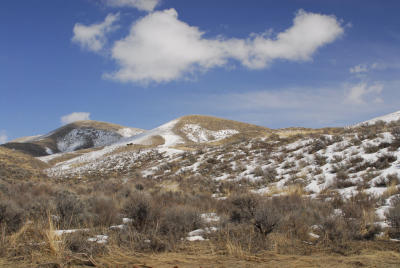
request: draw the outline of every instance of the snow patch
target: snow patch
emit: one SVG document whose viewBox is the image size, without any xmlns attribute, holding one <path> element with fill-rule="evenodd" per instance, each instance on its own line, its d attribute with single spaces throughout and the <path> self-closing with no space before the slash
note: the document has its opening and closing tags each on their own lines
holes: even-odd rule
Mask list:
<svg viewBox="0 0 400 268">
<path fill-rule="evenodd" d="M 185 124 L 182 129 L 182 132 L 184 132 L 187 138 L 192 141 L 198 143 L 202 143 L 206 142 L 223 140 L 224 139 L 232 136 L 239 133 L 239 131 L 231 129 L 229 129 L 214 131 L 203 128 L 201 126 L 194 124 Z"/>
</svg>

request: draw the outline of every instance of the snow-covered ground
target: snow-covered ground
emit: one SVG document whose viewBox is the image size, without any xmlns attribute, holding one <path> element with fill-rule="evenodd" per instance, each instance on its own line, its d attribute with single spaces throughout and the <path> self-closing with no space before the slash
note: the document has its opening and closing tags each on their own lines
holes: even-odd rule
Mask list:
<svg viewBox="0 0 400 268">
<path fill-rule="evenodd" d="M 400 120 L 400 111 L 398 111 L 396 112 L 382 116 L 371 119 L 355 125 L 355 126 L 368 125 L 372 125 L 379 121 L 383 121 L 383 122 L 387 123 L 395 121 Z"/>
<path fill-rule="evenodd" d="M 239 133 L 239 131 L 231 129 L 220 130 L 216 131 L 209 130 L 204 128 L 199 125 L 193 124 L 185 124 L 182 129 L 188 139 L 194 142 L 201 143 L 213 141 L 218 141 L 232 136 Z"/>
<path fill-rule="evenodd" d="M 391 145 L 395 138 L 389 130 L 383 130 L 377 134 L 367 136 L 360 133 L 345 130 L 336 136 L 325 134 L 297 136 L 290 139 L 270 140 L 263 138 L 248 139 L 228 145 L 210 146 L 202 144 L 202 149 L 183 151 L 174 147 L 184 143 L 184 138 L 175 133 L 174 129 L 179 121 L 174 120 L 157 128 L 119 141 L 96 151 L 90 152 L 59 163 L 47 170 L 49 176 L 58 178 L 71 177 L 98 177 L 118 174 L 126 178 L 134 173 L 150 179 L 161 179 L 171 177 L 184 177 L 199 176 L 205 179 L 212 180 L 217 184 L 226 181 L 241 183 L 250 182 L 253 192 L 270 196 L 286 194 L 294 187 L 301 187 L 304 194 L 317 199 L 321 194 L 332 193 L 338 195 L 345 199 L 362 192 L 382 200 L 376 211 L 383 225 L 385 214 L 391 205 L 388 200 L 400 192 L 400 149 Z M 211 131 L 194 124 L 186 124 L 181 130 L 187 138 L 199 144 L 229 137 L 238 133 L 236 130 Z M 129 150 L 130 144 L 143 145 L 151 145 L 154 137 L 162 137 L 164 144 Z M 217 199 L 225 199 L 227 196 L 217 191 L 212 194 Z M 48 161 L 50 157 L 42 157 L 41 160 Z M 387 116 L 388 120 L 396 116 Z M 212 220 L 212 214 L 208 219 Z"/>
</svg>

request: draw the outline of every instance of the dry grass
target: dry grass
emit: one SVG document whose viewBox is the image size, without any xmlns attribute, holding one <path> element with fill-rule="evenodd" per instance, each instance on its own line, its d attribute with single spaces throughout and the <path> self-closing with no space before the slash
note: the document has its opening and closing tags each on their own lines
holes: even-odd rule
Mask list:
<svg viewBox="0 0 400 268">
<path fill-rule="evenodd" d="M 187 124 L 195 124 L 200 126 L 205 129 L 215 131 L 227 129 L 233 129 L 239 131 L 239 134 L 234 135 L 222 141 L 218 141 L 210 144 L 215 145 L 219 145 L 247 138 L 257 137 L 264 136 L 268 135 L 271 131 L 270 129 L 263 127 L 254 125 L 231 120 L 224 119 L 211 116 L 197 115 L 191 115 L 180 117 L 178 122 L 172 130 L 180 136 L 184 138 L 187 143 L 191 144 L 193 142 L 187 139 L 185 134 L 180 130 Z"/>
<path fill-rule="evenodd" d="M 24 179 L 33 178 L 44 177 L 43 169 L 48 167 L 47 164 L 32 157 L 28 155 L 15 151 L 2 147 L 0 147 L 0 178 L 7 179 Z"/>
<path fill-rule="evenodd" d="M 400 186 L 396 184 L 398 183 L 396 181 L 392 181 L 391 183 L 385 192 L 383 193 L 382 198 L 386 198 L 400 193 Z"/>
<path fill-rule="evenodd" d="M 347 256 L 317 252 L 305 256 L 293 254 L 280 254 L 273 251 L 266 251 L 256 255 L 249 256 L 243 255 L 239 252 L 238 256 L 217 251 L 207 242 L 188 244 L 185 250 L 178 252 L 171 252 L 155 254 L 142 254 L 114 247 L 109 247 L 109 254 L 95 258 L 85 255 L 70 255 L 63 259 L 55 257 L 38 256 L 34 262 L 0 259 L 0 267 L 86 267 L 145 267 L 170 268 L 175 267 L 184 268 L 199 267 L 206 268 L 217 267 L 222 268 L 239 267 L 295 267 L 299 268 L 312 267 L 397 267 L 400 262 L 400 253 L 393 250 L 383 251 L 375 249 L 362 249 L 358 253 Z"/>
</svg>

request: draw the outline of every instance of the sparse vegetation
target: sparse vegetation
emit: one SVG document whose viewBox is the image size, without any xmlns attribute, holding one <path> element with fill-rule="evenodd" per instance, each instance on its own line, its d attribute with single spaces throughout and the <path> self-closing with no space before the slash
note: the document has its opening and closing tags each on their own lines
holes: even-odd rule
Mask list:
<svg viewBox="0 0 400 268">
<path fill-rule="evenodd" d="M 165 144 L 160 135 L 149 145 L 129 145 L 110 151 L 94 162 L 68 162 L 76 173 L 64 173 L 58 169 L 47 169 L 50 178 L 41 175 L 48 165 L 28 156 L 17 153 L 21 161 L 14 167 L 4 156 L 4 176 L 0 178 L 0 267 L 3 259 L 23 265 L 31 262 L 61 265 L 85 265 L 112 266 L 114 259 L 130 260 L 127 265 L 137 265 L 138 256 L 161 256 L 156 253 L 171 254 L 191 254 L 198 251 L 221 258 L 247 259 L 262 258 L 267 254 L 310 256 L 323 252 L 324 256 L 363 256 L 360 250 L 366 245 L 380 256 L 389 251 L 398 253 L 398 242 L 389 239 L 399 239 L 399 203 L 396 196 L 400 193 L 400 180 L 395 168 L 398 164 L 398 152 L 394 150 L 397 138 L 396 125 L 380 124 L 352 130 L 344 129 L 309 130 L 304 129 L 280 130 L 264 137 L 259 134 L 267 129 L 256 129 L 247 137 L 236 137 L 217 144 L 188 144 L 173 148 L 183 151 L 177 154 L 158 150 L 157 144 Z M 62 166 L 65 161 L 96 151 L 89 149 L 63 155 L 50 161 L 49 165 Z M 378 209 L 386 215 L 386 222 L 377 216 Z M 221 120 L 209 123 L 216 129 Z M 19 171 L 20 167 L 28 167 L 29 172 Z M 204 242 L 191 242 L 190 239 L 204 239 Z M 392 141 L 387 140 L 388 132 L 393 136 Z M 400 256 L 393 254 L 395 260 L 400 260 Z M 186 118 L 191 122 L 200 118 Z M 55 230 L 71 230 L 64 233 Z"/>
</svg>

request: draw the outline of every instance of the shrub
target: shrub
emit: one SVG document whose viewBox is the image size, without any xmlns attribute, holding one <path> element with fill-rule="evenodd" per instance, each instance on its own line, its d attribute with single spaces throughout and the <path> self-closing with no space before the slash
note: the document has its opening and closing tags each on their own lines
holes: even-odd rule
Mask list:
<svg viewBox="0 0 400 268">
<path fill-rule="evenodd" d="M 327 157 L 319 154 L 315 154 L 314 158 L 314 162 L 318 165 L 320 166 L 324 166 L 327 162 L 326 159 L 327 161 Z"/>
<path fill-rule="evenodd" d="M 92 255 L 98 254 L 106 252 L 106 248 L 104 244 L 99 243 L 90 241 L 88 241 L 89 235 L 82 232 L 74 232 L 74 233 L 67 235 L 64 242 L 65 244 L 66 249 L 70 250 L 72 252 L 76 253 Z"/>
<path fill-rule="evenodd" d="M 399 197 L 393 201 L 393 207 L 389 209 L 389 210 L 386 216 L 388 221 L 389 221 L 391 227 L 390 231 L 390 235 L 395 238 L 400 238 L 400 199 Z"/>
<path fill-rule="evenodd" d="M 384 169 L 389 167 L 391 163 L 397 160 L 397 157 L 394 155 L 390 154 L 386 154 L 381 156 L 371 165 L 377 169 Z"/>
<path fill-rule="evenodd" d="M 133 220 L 132 224 L 136 229 L 141 230 L 143 229 L 150 218 L 152 213 L 151 198 L 146 194 L 142 192 L 134 192 L 130 197 L 125 203 L 123 207 L 123 211 L 125 215 Z"/>
<path fill-rule="evenodd" d="M 326 149 L 327 145 L 325 143 L 322 139 L 317 139 L 312 142 L 310 147 L 308 151 L 309 154 L 312 154 L 321 150 Z"/>
<path fill-rule="evenodd" d="M 264 178 L 267 183 L 273 182 L 275 181 L 277 176 L 278 176 L 278 174 L 276 170 L 277 169 L 275 169 L 271 167 L 264 169 Z"/>
<path fill-rule="evenodd" d="M 364 149 L 365 153 L 370 154 L 377 152 L 380 149 L 379 146 L 372 144 L 366 144 L 368 145 L 364 146 Z"/>
<path fill-rule="evenodd" d="M 392 136 L 393 136 L 393 140 L 391 144 L 391 150 L 397 150 L 400 146 L 400 127 L 396 127 L 398 128 L 394 128 L 391 132 Z"/>
<path fill-rule="evenodd" d="M 14 202 L 10 201 L 0 201 L 0 229 L 1 227 L 5 228 L 6 232 L 14 232 L 18 230 L 22 225 L 24 220 L 24 213 Z"/>
<path fill-rule="evenodd" d="M 63 228 L 64 227 L 70 228 L 68 227 L 79 225 L 83 223 L 86 218 L 85 208 L 83 203 L 74 193 L 67 191 L 63 191 L 56 194 L 56 213 L 60 218 L 60 222 Z"/>
<path fill-rule="evenodd" d="M 259 197 L 252 194 L 243 194 L 234 197 L 229 200 L 232 207 L 230 214 L 230 219 L 231 221 L 236 223 L 247 222 L 254 218 L 256 209 L 259 203 Z"/>
<path fill-rule="evenodd" d="M 118 216 L 118 211 L 116 207 L 115 203 L 111 198 L 103 196 L 98 196 L 100 197 L 92 197 L 89 201 L 89 210 L 92 215 L 92 220 L 94 225 L 97 226 L 107 226 L 107 227 L 117 222 Z"/>
<path fill-rule="evenodd" d="M 265 236 L 272 232 L 277 226 L 278 225 L 280 220 L 281 220 L 281 215 L 274 206 L 271 205 L 271 202 L 267 201 L 263 202 L 257 206 L 254 217 L 254 224 L 258 231 Z"/>
<path fill-rule="evenodd" d="M 170 207 L 164 210 L 161 219 L 160 226 L 160 230 L 161 234 L 166 235 L 174 239 L 178 240 L 183 237 L 185 237 L 188 232 L 198 229 L 202 226 L 202 221 L 199 213 L 194 208 L 186 206 L 178 206 L 176 207 Z"/>
<path fill-rule="evenodd" d="M 334 156 L 333 154 L 332 160 L 329 162 L 334 163 L 339 163 L 343 161 L 344 157 L 341 155 L 335 154 Z"/>
<path fill-rule="evenodd" d="M 262 168 L 258 166 L 259 167 L 256 167 L 253 171 L 254 176 L 256 177 L 260 177 L 264 176 L 264 172 Z"/>
</svg>

